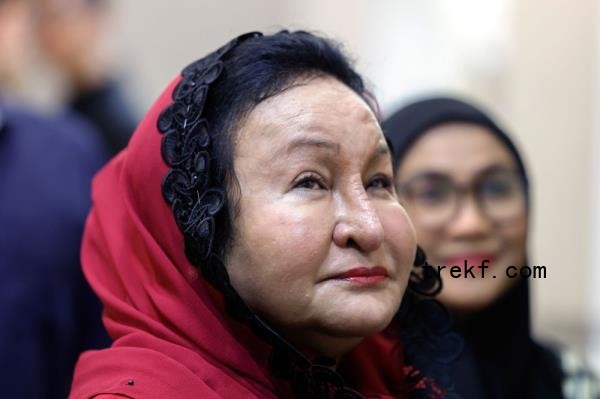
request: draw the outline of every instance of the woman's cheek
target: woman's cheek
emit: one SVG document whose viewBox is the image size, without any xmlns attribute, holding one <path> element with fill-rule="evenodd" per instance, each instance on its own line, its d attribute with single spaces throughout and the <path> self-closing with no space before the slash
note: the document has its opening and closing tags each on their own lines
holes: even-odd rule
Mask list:
<svg viewBox="0 0 600 399">
<path fill-rule="evenodd" d="M 415 229 L 410 219 L 404 209 L 399 205 L 384 206 L 379 212 L 384 231 L 386 245 L 398 267 L 402 269 L 403 274 L 407 276 L 413 265 L 417 245 Z"/>
<path fill-rule="evenodd" d="M 505 227 L 498 232 L 506 252 L 507 265 L 505 267 L 512 265 L 519 267 L 526 261 L 527 231 L 527 225 L 525 221 L 519 221 Z"/>
<path fill-rule="evenodd" d="M 446 237 L 443 229 L 432 229 L 420 226 L 418 220 L 414 220 L 414 225 L 418 244 L 425 252 L 428 262 L 434 264 L 440 264 L 439 253 L 440 247 L 446 243 Z"/>
<path fill-rule="evenodd" d="M 263 207 L 244 223 L 250 228 L 246 237 L 260 237 L 260 242 L 254 243 L 263 248 L 263 253 L 270 258 L 293 263 L 301 259 L 314 259 L 325 255 L 331 242 L 332 232 L 330 212 L 317 204 L 306 204 L 299 206 L 282 201 L 279 203 L 275 202 Z"/>
</svg>

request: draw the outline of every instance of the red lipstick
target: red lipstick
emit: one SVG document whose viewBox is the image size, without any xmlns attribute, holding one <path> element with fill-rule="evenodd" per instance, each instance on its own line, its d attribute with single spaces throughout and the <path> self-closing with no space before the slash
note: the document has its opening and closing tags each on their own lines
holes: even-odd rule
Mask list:
<svg viewBox="0 0 600 399">
<path fill-rule="evenodd" d="M 334 276 L 333 279 L 347 281 L 357 285 L 366 286 L 374 285 L 389 277 L 387 270 L 383 266 L 365 267 L 360 266 L 349 270 Z"/>
</svg>

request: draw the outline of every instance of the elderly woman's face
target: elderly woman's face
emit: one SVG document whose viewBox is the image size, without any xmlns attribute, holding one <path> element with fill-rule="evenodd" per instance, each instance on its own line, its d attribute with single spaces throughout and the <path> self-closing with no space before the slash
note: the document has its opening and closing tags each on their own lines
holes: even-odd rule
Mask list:
<svg viewBox="0 0 600 399">
<path fill-rule="evenodd" d="M 343 84 L 331 78 L 316 78 L 297 85 L 263 102 L 254 109 L 239 129 L 234 158 L 234 168 L 241 189 L 233 245 L 227 257 L 227 269 L 234 286 L 247 303 L 293 342 L 306 350 L 327 356 L 336 357 L 348 350 L 362 338 L 386 328 L 397 310 L 406 288 L 416 249 L 416 240 L 413 228 L 394 191 L 390 155 L 376 118 L 363 100 Z"/>
<path fill-rule="evenodd" d="M 453 278 L 447 269 L 441 271 L 444 287 L 440 295 L 441 300 L 455 310 L 471 311 L 487 306 L 494 301 L 517 280 L 507 277 L 506 268 L 510 266 L 522 267 L 525 260 L 527 221 L 525 196 L 515 160 L 503 144 L 487 129 L 478 125 L 463 123 L 448 123 L 431 129 L 416 142 L 399 165 L 396 178 L 401 191 L 400 197 L 415 225 L 419 243 L 426 252 L 429 263 L 435 266 L 461 266 L 461 277 Z M 484 259 L 490 262 L 482 278 L 480 267 L 472 269 L 474 276 L 464 274 L 464 260 L 469 266 L 480 265 Z"/>
</svg>

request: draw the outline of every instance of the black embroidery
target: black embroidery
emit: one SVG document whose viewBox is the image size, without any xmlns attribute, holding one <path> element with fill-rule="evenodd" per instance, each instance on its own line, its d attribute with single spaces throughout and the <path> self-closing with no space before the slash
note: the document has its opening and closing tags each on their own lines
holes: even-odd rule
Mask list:
<svg viewBox="0 0 600 399">
<path fill-rule="evenodd" d="M 430 270 L 426 271 L 422 266 L 426 264 L 426 256 L 423 250 L 418 246 L 414 263 L 414 267 L 410 274 L 409 284 L 408 288 L 416 294 L 428 297 L 432 297 L 438 294 L 442 288 L 442 281 L 440 275 Z"/>
</svg>

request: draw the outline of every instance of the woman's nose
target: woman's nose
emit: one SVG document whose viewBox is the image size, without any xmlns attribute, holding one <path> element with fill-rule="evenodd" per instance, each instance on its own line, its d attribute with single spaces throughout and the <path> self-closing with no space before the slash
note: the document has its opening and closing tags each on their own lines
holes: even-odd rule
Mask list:
<svg viewBox="0 0 600 399">
<path fill-rule="evenodd" d="M 458 208 L 455 217 L 450 222 L 447 230 L 452 236 L 461 238 L 464 237 L 466 238 L 477 237 L 487 234 L 491 226 L 490 222 L 484 214 L 475 200 L 471 198 L 465 198 Z"/>
<path fill-rule="evenodd" d="M 333 233 L 333 239 L 336 245 L 343 247 L 354 247 L 362 252 L 367 253 L 374 251 L 380 247 L 384 238 L 384 233 L 381 221 L 373 205 L 372 201 L 368 196 L 365 190 L 361 187 L 361 191 L 354 190 L 353 195 L 341 196 L 337 200 L 337 221 Z"/>
</svg>

